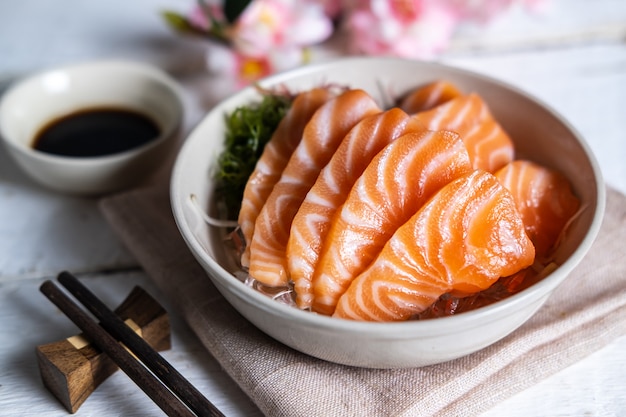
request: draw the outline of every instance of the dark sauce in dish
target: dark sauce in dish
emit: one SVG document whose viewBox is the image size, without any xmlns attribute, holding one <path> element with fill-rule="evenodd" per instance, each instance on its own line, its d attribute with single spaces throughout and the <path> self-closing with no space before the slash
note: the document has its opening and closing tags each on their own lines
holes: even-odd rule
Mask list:
<svg viewBox="0 0 626 417">
<path fill-rule="evenodd" d="M 33 148 L 42 152 L 58 155 L 74 157 L 94 157 L 114 154 L 122 152 L 138 147 L 156 139 L 160 133 L 158 125 L 150 118 L 142 113 L 126 109 L 110 108 L 93 108 L 75 112 L 53 120 L 41 129 L 34 139 Z"/>
</svg>

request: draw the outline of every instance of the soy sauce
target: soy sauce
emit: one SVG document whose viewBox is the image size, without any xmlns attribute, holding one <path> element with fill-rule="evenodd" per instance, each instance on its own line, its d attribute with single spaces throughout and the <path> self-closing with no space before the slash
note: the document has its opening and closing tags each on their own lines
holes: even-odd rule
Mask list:
<svg viewBox="0 0 626 417">
<path fill-rule="evenodd" d="M 42 152 L 58 155 L 74 157 L 92 157 L 109 155 L 118 153 L 135 148 L 156 139 L 160 132 L 158 125 L 147 116 L 141 113 L 125 109 L 109 108 L 95 108 L 78 111 L 54 120 L 44 126 L 36 136 L 33 144 L 33 148 Z"/>
</svg>

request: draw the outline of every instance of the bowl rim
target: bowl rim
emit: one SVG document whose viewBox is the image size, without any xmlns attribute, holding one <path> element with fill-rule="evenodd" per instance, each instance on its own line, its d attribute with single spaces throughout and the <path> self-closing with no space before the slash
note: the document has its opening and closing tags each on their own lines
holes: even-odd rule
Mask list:
<svg viewBox="0 0 626 417">
<path fill-rule="evenodd" d="M 149 151 L 172 139 L 180 129 L 183 123 L 184 105 L 184 93 L 181 85 L 162 69 L 144 62 L 125 59 L 101 59 L 72 63 L 61 66 L 48 68 L 25 75 L 11 83 L 0 99 L 0 114 L 4 114 L 3 109 L 10 104 L 10 100 L 22 91 L 37 83 L 44 78 L 56 73 L 78 73 L 84 76 L 94 71 L 116 71 L 124 76 L 130 74 L 141 77 L 164 86 L 171 95 L 171 102 L 175 112 L 172 123 L 168 123 L 155 139 L 133 148 L 111 154 L 96 156 L 69 156 L 45 153 L 23 143 L 14 140 L 6 133 L 4 125 L 0 119 L 0 137 L 2 141 L 16 151 L 31 158 L 40 163 L 61 164 L 78 168 L 85 168 L 119 162 L 132 158 Z M 98 108 L 94 105 L 86 108 Z"/>
<path fill-rule="evenodd" d="M 374 61 L 429 67 L 434 70 L 442 69 L 488 82 L 537 103 L 568 129 L 583 149 L 593 171 L 597 193 L 595 211 L 588 231 L 580 243 L 566 261 L 558 266 L 559 274 L 550 274 L 530 287 L 492 304 L 456 315 L 423 320 L 396 322 L 367 322 L 335 318 L 306 311 L 279 303 L 251 288 L 224 269 L 218 262 L 206 253 L 185 221 L 183 206 L 185 198 L 179 191 L 185 155 L 193 151 L 204 123 L 214 114 L 240 101 L 242 96 L 250 95 L 254 87 L 246 87 L 213 107 L 187 136 L 174 163 L 170 184 L 170 200 L 176 224 L 183 238 L 194 256 L 201 264 L 210 266 L 221 279 L 220 284 L 235 290 L 237 297 L 271 314 L 287 316 L 296 322 L 306 324 L 308 328 L 327 329 L 331 331 L 340 331 L 353 336 L 364 334 L 381 338 L 408 339 L 420 334 L 430 337 L 450 332 L 450 327 L 471 325 L 478 326 L 498 319 L 500 313 L 536 298 L 536 292 L 545 297 L 563 281 L 580 261 L 596 239 L 604 216 L 606 192 L 601 170 L 594 154 L 582 135 L 560 114 L 544 102 L 519 88 L 490 76 L 447 64 L 417 61 L 400 58 L 376 57 L 348 57 L 331 61 L 309 65 L 267 77 L 257 83 L 263 87 L 273 86 L 323 70 L 350 65 L 365 65 Z M 206 270 L 207 278 L 214 278 Z"/>
</svg>

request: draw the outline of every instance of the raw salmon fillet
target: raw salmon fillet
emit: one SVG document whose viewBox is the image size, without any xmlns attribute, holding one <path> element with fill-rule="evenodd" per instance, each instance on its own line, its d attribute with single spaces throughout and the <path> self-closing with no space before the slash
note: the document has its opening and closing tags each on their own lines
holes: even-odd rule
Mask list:
<svg viewBox="0 0 626 417">
<path fill-rule="evenodd" d="M 430 130 L 451 130 L 457 132 L 461 137 L 467 148 L 472 165 L 476 169 L 482 169 L 493 173 L 514 159 L 514 144 L 508 135 L 494 118 L 487 105 L 478 94 L 470 94 L 453 99 L 430 110 L 418 113 L 416 117 Z"/>
<path fill-rule="evenodd" d="M 273 187 L 278 181 L 291 155 L 301 139 L 305 126 L 318 108 L 334 96 L 328 89 L 316 88 L 298 94 L 265 147 L 245 187 L 238 219 L 238 223 L 246 242 L 246 246 L 241 258 L 241 262 L 244 267 L 249 265 L 250 244 L 254 230 L 254 224 Z"/>
<path fill-rule="evenodd" d="M 353 279 L 367 267 L 398 227 L 407 221 L 427 200 L 446 184 L 472 170 L 467 151 L 462 141 L 456 133 L 445 131 L 426 131 L 419 133 L 410 133 L 402 136 L 389 144 L 375 157 L 355 183 L 342 207 L 333 218 L 312 279 L 314 299 L 312 306 L 313 311 L 329 315 L 333 313 L 337 301 Z"/>
<path fill-rule="evenodd" d="M 437 80 L 419 87 L 411 91 L 400 101 L 399 106 L 401 109 L 409 114 L 413 114 L 431 109 L 446 102 L 463 95 L 461 91 L 452 83 L 444 80 Z"/>
<path fill-rule="evenodd" d="M 286 253 L 290 280 L 294 282 L 297 306 L 304 309 L 310 308 L 312 301 L 312 292 L 311 283 L 313 272 L 333 215 L 344 202 L 351 188 L 375 155 L 391 142 L 406 133 L 424 131 L 422 125 L 399 108 L 392 109 L 364 118 L 347 134 L 328 163 L 322 170 L 316 181 L 307 194 L 292 222 Z"/>
<path fill-rule="evenodd" d="M 493 174 L 477 170 L 446 185 L 412 217 L 394 233 L 370 267 L 353 281 L 347 291 L 341 297 L 333 316 L 347 319 L 371 321 L 401 321 L 409 319 L 427 308 L 445 293 L 471 294 L 486 289 L 501 277 L 511 275 L 532 264 L 534 259 L 534 248 L 526 233 L 512 196 L 499 182 Z"/>
<path fill-rule="evenodd" d="M 318 109 L 304 129 L 302 138 L 290 158 L 279 180 L 273 188 L 257 218 L 250 246 L 250 256 L 249 275 L 261 283 L 270 286 L 287 286 L 288 280 L 286 257 L 286 248 L 292 221 L 305 196 L 314 183 L 323 167 L 327 164 L 342 140 L 350 130 L 354 126 L 363 118 L 381 111 L 373 99 L 364 90 L 350 90 L 327 102 Z"/>
<path fill-rule="evenodd" d="M 573 193 L 568 180 L 560 174 L 533 162 L 525 160 L 516 160 L 495 173 L 498 179 L 512 194 L 522 218 L 528 235 L 535 245 L 538 259 L 548 258 L 566 225 L 579 209 L 580 201 Z"/>
</svg>

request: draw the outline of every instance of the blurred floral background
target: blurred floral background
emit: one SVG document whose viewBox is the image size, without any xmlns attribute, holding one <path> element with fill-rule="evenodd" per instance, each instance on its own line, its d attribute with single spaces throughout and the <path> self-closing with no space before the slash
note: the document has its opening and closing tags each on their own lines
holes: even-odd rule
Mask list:
<svg viewBox="0 0 626 417">
<path fill-rule="evenodd" d="M 264 76 L 311 62 L 314 46 L 331 43 L 345 55 L 359 54 L 429 60 L 434 59 L 448 48 L 452 39 L 459 34 L 459 29 L 466 26 L 484 27 L 515 8 L 531 14 L 542 14 L 549 6 L 549 0 L 200 0 L 188 10 L 168 10 L 163 13 L 164 20 L 180 34 L 206 38 L 206 64 L 211 73 L 232 75 L 236 87 L 242 87 Z"/>
</svg>

